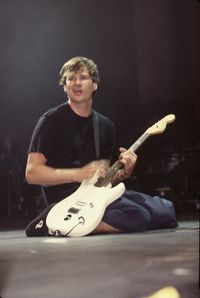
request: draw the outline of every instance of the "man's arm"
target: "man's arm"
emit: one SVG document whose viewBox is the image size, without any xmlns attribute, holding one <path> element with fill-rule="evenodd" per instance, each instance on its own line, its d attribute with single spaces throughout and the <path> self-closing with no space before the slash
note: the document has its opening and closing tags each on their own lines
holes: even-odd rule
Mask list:
<svg viewBox="0 0 200 298">
<path fill-rule="evenodd" d="M 96 173 L 97 169 L 100 170 L 100 174 L 103 175 L 105 170 L 102 166 L 98 161 L 94 161 L 80 168 L 64 169 L 54 168 L 47 166 L 47 160 L 45 156 L 41 153 L 35 152 L 31 152 L 28 156 L 25 174 L 26 179 L 29 184 L 46 185 L 46 186 L 77 182 L 81 183 L 83 180 L 91 178 Z"/>
</svg>

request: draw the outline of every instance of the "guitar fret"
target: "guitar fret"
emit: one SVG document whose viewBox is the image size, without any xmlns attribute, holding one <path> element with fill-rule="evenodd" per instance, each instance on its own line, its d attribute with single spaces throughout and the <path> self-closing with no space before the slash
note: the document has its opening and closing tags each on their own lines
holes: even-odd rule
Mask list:
<svg viewBox="0 0 200 298">
<path fill-rule="evenodd" d="M 144 132 L 141 136 L 129 149 L 130 151 L 131 149 L 134 153 L 143 143 L 150 135 L 146 132 Z"/>
</svg>

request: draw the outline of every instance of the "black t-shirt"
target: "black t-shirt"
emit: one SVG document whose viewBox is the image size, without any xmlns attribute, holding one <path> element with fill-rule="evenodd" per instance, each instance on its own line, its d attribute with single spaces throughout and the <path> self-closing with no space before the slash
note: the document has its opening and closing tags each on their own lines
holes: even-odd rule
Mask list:
<svg viewBox="0 0 200 298">
<path fill-rule="evenodd" d="M 56 168 L 72 168 L 81 167 L 93 160 L 97 160 L 96 156 L 94 136 L 93 125 L 93 116 L 86 117 L 82 117 L 73 112 L 68 103 L 64 103 L 46 112 L 39 120 L 35 127 L 29 148 L 29 152 L 40 152 L 46 157 L 48 166 Z M 115 131 L 113 123 L 109 119 L 98 113 L 97 114 L 99 121 L 100 159 L 111 159 L 114 147 Z M 58 201 L 64 198 L 76 190 L 79 185 L 78 183 L 68 183 L 54 186 L 43 187 L 49 203 Z"/>
</svg>

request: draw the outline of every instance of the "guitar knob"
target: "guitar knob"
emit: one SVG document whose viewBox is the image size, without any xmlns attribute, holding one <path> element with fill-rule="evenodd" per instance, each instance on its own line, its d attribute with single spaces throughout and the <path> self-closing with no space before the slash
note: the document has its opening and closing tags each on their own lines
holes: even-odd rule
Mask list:
<svg viewBox="0 0 200 298">
<path fill-rule="evenodd" d="M 63 219 L 65 220 L 67 220 L 71 219 L 72 215 L 70 214 L 69 214 Z"/>
<path fill-rule="evenodd" d="M 82 216 L 78 218 L 79 222 L 79 223 L 83 225 L 85 222 L 84 216 L 83 218 Z"/>
</svg>

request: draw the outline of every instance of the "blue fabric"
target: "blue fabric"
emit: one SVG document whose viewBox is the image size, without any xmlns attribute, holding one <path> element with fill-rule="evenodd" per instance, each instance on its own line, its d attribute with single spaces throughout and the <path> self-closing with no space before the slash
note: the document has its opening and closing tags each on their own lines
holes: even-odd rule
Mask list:
<svg viewBox="0 0 200 298">
<path fill-rule="evenodd" d="M 142 232 L 148 230 L 174 228 L 178 226 L 176 218 L 174 206 L 172 202 L 157 196 L 152 197 L 146 194 L 130 190 L 126 190 L 122 197 L 108 206 L 103 217 L 102 221 L 124 232 Z"/>
</svg>

